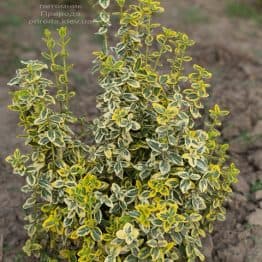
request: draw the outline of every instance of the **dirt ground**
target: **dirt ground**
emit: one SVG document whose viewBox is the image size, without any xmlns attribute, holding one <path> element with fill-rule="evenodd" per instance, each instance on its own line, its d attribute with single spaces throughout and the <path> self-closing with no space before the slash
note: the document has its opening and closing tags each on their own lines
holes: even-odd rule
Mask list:
<svg viewBox="0 0 262 262">
<path fill-rule="evenodd" d="M 261 262 L 262 252 L 262 48 L 262 36 L 261 23 L 262 9 L 256 7 L 246 15 L 246 6 L 242 6 L 243 11 L 234 9 L 234 4 L 240 1 L 218 0 L 163 0 L 163 5 L 166 9 L 166 14 L 157 19 L 166 25 L 187 33 L 192 39 L 196 40 L 196 44 L 190 51 L 195 63 L 207 67 L 213 74 L 212 87 L 209 104 L 219 103 L 223 107 L 229 109 L 231 113 L 224 123 L 223 130 L 223 139 L 230 144 L 230 153 L 233 160 L 241 171 L 238 184 L 234 185 L 234 192 L 231 198 L 225 205 L 228 211 L 226 221 L 216 223 L 214 233 L 204 240 L 204 251 L 209 262 Z M 39 3 L 35 1 L 23 0 L 19 1 L 11 0 L 0 2 L 0 84 L 0 117 L 1 121 L 0 130 L 0 261 L 8 262 L 19 261 L 24 262 L 32 260 L 25 257 L 21 249 L 26 237 L 23 227 L 23 212 L 21 207 L 25 197 L 20 191 L 23 179 L 12 175 L 10 169 L 4 161 L 5 157 L 17 147 L 22 147 L 22 140 L 15 136 L 22 132 L 16 127 L 17 115 L 7 110 L 7 106 L 10 102 L 9 91 L 6 83 L 16 71 L 19 59 L 34 59 L 39 58 L 42 45 L 39 40 L 44 26 L 29 25 L 28 21 L 40 16 Z M 93 35 L 95 27 L 91 24 L 70 27 L 72 34 L 71 59 L 75 66 L 72 76 L 73 85 L 78 94 L 73 104 L 74 111 L 80 115 L 85 115 L 91 120 L 97 113 L 95 109 L 95 96 L 99 92 L 94 76 L 90 73 L 92 59 L 91 52 L 99 47 L 100 42 Z M 82 10 L 85 19 L 92 19 L 91 10 Z"/>
</svg>

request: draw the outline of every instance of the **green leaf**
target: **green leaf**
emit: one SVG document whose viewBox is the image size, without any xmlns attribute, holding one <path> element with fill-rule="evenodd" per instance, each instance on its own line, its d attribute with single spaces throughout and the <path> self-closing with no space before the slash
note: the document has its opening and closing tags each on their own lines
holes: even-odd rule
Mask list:
<svg viewBox="0 0 262 262">
<path fill-rule="evenodd" d="M 100 0 L 98 1 L 100 6 L 104 9 L 107 9 L 108 8 L 110 4 L 110 0 Z"/>
<path fill-rule="evenodd" d="M 89 234 L 90 232 L 90 230 L 88 226 L 84 225 L 80 226 L 77 230 L 76 233 L 79 237 L 83 237 Z"/>
<path fill-rule="evenodd" d="M 94 241 L 99 242 L 101 240 L 102 236 L 102 230 L 101 232 L 100 228 L 96 227 L 95 228 L 90 230 L 90 234 Z"/>
<path fill-rule="evenodd" d="M 103 216 L 103 215 L 100 209 L 99 208 L 97 212 L 95 212 L 94 216 L 97 223 L 98 224 L 100 224 L 102 220 Z"/>
<path fill-rule="evenodd" d="M 33 174 L 29 174 L 28 176 L 27 174 L 26 180 L 27 184 L 31 186 L 37 185 L 36 184 L 36 176 Z"/>
<path fill-rule="evenodd" d="M 95 139 L 96 143 L 101 143 L 101 141 L 102 141 L 104 137 L 104 132 L 103 134 L 102 129 L 99 128 L 95 133 Z"/>
<path fill-rule="evenodd" d="M 142 92 L 142 93 L 144 97 L 144 98 L 149 99 L 150 99 L 150 98 L 152 95 L 152 89 L 149 87 L 145 87 Z"/>
<path fill-rule="evenodd" d="M 220 221 L 225 221 L 226 217 L 225 218 L 225 214 L 220 212 L 220 213 L 217 214 L 217 220 Z"/>
<path fill-rule="evenodd" d="M 153 239 L 149 240 L 145 243 L 150 247 L 154 248 L 158 247 L 158 243 L 157 240 Z"/>
<path fill-rule="evenodd" d="M 134 71 L 139 71 L 141 68 L 142 60 L 140 56 L 136 61 L 136 63 L 134 65 Z"/>
<path fill-rule="evenodd" d="M 129 151 L 127 149 L 123 148 L 120 152 L 121 157 L 125 160 L 129 162 L 131 159 L 131 155 Z"/>
<path fill-rule="evenodd" d="M 165 35 L 161 34 L 158 34 L 156 38 L 158 43 L 162 45 L 165 43 L 166 39 Z"/>
<path fill-rule="evenodd" d="M 198 159 L 196 163 L 196 166 L 200 171 L 205 172 L 206 172 L 208 168 L 208 164 L 206 163 L 207 162 L 201 159 Z"/>
<path fill-rule="evenodd" d="M 122 230 L 120 230 L 116 232 L 116 237 L 123 240 L 126 238 L 126 233 Z"/>
<path fill-rule="evenodd" d="M 50 142 L 54 142 L 56 138 L 56 131 L 52 129 L 47 132 L 47 136 Z"/>
<path fill-rule="evenodd" d="M 64 142 L 62 137 L 58 136 L 58 138 L 57 136 L 53 142 L 52 142 L 55 146 L 60 147 L 65 147 L 65 142 Z"/>
<path fill-rule="evenodd" d="M 54 216 L 50 215 L 47 219 L 45 219 L 42 225 L 43 228 L 48 230 L 49 229 L 55 226 L 56 226 L 56 218 Z"/>
<path fill-rule="evenodd" d="M 106 24 L 110 25 L 110 18 L 109 14 L 104 11 L 102 12 L 100 12 L 100 17 L 103 23 L 104 22 Z"/>
<path fill-rule="evenodd" d="M 135 102 L 139 100 L 139 98 L 135 95 L 131 93 L 124 93 L 123 96 L 124 99 L 129 102 Z"/>
<path fill-rule="evenodd" d="M 58 180 L 54 181 L 51 185 L 53 186 L 51 187 L 58 188 L 62 188 L 64 185 L 64 181 L 62 180 Z"/>
<path fill-rule="evenodd" d="M 161 160 L 159 163 L 159 169 L 162 175 L 164 175 L 170 172 L 171 167 L 169 161 L 167 160 Z"/>
<path fill-rule="evenodd" d="M 158 240 L 158 245 L 161 249 L 161 247 L 166 247 L 168 243 L 166 240 Z"/>
<path fill-rule="evenodd" d="M 49 112 L 49 109 L 47 108 L 43 108 L 40 113 L 39 118 L 42 120 L 46 120 L 48 116 Z"/>
<path fill-rule="evenodd" d="M 190 178 L 190 174 L 189 173 L 184 171 L 179 171 L 181 172 L 177 172 L 174 174 L 183 179 L 189 179 Z"/>
<path fill-rule="evenodd" d="M 136 80 L 132 79 L 128 79 L 127 82 L 128 85 L 134 88 L 140 88 L 140 83 Z"/>
<path fill-rule="evenodd" d="M 23 205 L 23 209 L 27 209 L 31 208 L 35 205 L 36 201 L 36 199 L 32 197 L 30 197 L 30 199 L 29 197 Z"/>
<path fill-rule="evenodd" d="M 179 179 L 177 178 L 170 178 L 166 180 L 165 184 L 172 188 L 175 188 L 179 186 Z"/>
<path fill-rule="evenodd" d="M 156 152 L 161 153 L 161 145 L 158 141 L 151 139 L 146 139 L 146 141 L 149 146 L 152 150 Z"/>
<path fill-rule="evenodd" d="M 52 202 L 52 191 L 45 188 L 42 188 L 41 191 L 41 197 L 45 200 L 49 202 Z"/>
<path fill-rule="evenodd" d="M 206 208 L 206 206 L 205 202 L 203 198 L 199 196 L 194 196 L 192 199 L 192 204 L 194 208 L 194 209 L 198 210 L 202 210 Z"/>
<path fill-rule="evenodd" d="M 207 179 L 204 178 L 200 180 L 198 186 L 199 184 L 199 189 L 201 193 L 202 193 L 206 192 L 208 187 L 208 183 Z"/>
<path fill-rule="evenodd" d="M 116 262 L 116 258 L 112 255 L 110 255 L 106 257 L 104 261 L 105 262 Z"/>
<path fill-rule="evenodd" d="M 31 240 L 27 240 L 25 246 L 24 244 L 23 251 L 29 256 L 31 256 L 33 250 L 34 251 L 38 251 L 42 249 L 42 246 L 40 244 L 31 242 Z"/>
<path fill-rule="evenodd" d="M 104 35 L 108 32 L 108 28 L 104 26 L 103 26 L 99 28 L 98 32 L 95 33 L 98 35 Z"/>
<path fill-rule="evenodd" d="M 116 0 L 116 1 L 120 7 L 123 7 L 125 3 L 126 0 Z"/>
<path fill-rule="evenodd" d="M 137 189 L 135 188 L 133 189 L 131 189 L 126 192 L 125 195 L 130 198 L 136 197 L 137 193 Z"/>
<path fill-rule="evenodd" d="M 141 180 L 145 180 L 147 178 L 151 175 L 151 172 L 148 170 L 144 170 L 139 173 L 139 178 L 140 176 Z"/>
<path fill-rule="evenodd" d="M 172 135 L 169 135 L 168 137 L 168 141 L 170 145 L 176 145 L 177 143 L 178 142 L 176 137 Z"/>
<path fill-rule="evenodd" d="M 132 121 L 131 123 L 132 125 L 131 129 L 135 131 L 140 130 L 141 129 L 141 125 L 137 122 L 136 121 Z"/>
<path fill-rule="evenodd" d="M 44 136 L 40 138 L 38 142 L 39 145 L 45 145 L 49 143 L 49 140 L 47 136 Z"/>
<path fill-rule="evenodd" d="M 39 185 L 41 189 L 41 194 L 42 198 L 49 202 L 53 201 L 52 200 L 52 188 L 48 183 L 48 181 L 44 180 L 39 180 Z"/>
<path fill-rule="evenodd" d="M 189 217 L 192 222 L 197 222 L 201 220 L 202 219 L 202 215 L 201 215 L 197 213 L 192 213 L 192 215 L 191 213 Z"/>
<path fill-rule="evenodd" d="M 159 257 L 160 257 L 162 252 L 163 252 L 161 249 L 157 248 L 152 248 L 150 254 L 151 252 L 152 257 L 152 261 L 158 261 Z"/>
<path fill-rule="evenodd" d="M 133 218 L 138 218 L 140 216 L 140 212 L 135 210 L 132 210 L 128 212 L 128 216 L 132 217 Z"/>
<path fill-rule="evenodd" d="M 132 255 L 128 255 L 123 261 L 124 262 L 137 262 L 137 257 Z"/>
<path fill-rule="evenodd" d="M 143 260 L 147 259 L 150 255 L 150 248 L 148 247 L 143 247 L 139 250 L 138 254 L 138 258 L 142 260 Z"/>
<path fill-rule="evenodd" d="M 162 85 L 166 83 L 168 79 L 168 75 L 161 75 L 159 79 L 160 84 L 162 84 Z"/>
<path fill-rule="evenodd" d="M 71 226 L 73 222 L 73 218 L 70 218 L 66 217 L 63 222 L 64 227 L 70 227 Z"/>
<path fill-rule="evenodd" d="M 191 187 L 191 181 L 188 179 L 182 179 L 180 183 L 180 188 L 182 192 L 183 193 L 187 193 L 187 192 Z"/>
<path fill-rule="evenodd" d="M 201 177 L 201 175 L 193 173 L 190 174 L 190 179 L 193 180 L 199 180 Z"/>
<path fill-rule="evenodd" d="M 205 261 L 205 257 L 200 251 L 198 248 L 194 247 L 194 249 L 193 249 L 196 256 L 199 257 L 200 261 Z"/>
<path fill-rule="evenodd" d="M 59 115 L 51 115 L 49 119 L 51 119 L 49 120 L 57 124 L 62 124 L 64 121 L 63 117 Z"/>
<path fill-rule="evenodd" d="M 183 160 L 181 156 L 176 153 L 170 153 L 168 156 L 169 160 L 174 164 L 179 166 L 183 166 L 184 162 L 183 164 Z"/>
<path fill-rule="evenodd" d="M 156 132 L 161 135 L 163 135 L 167 134 L 168 130 L 168 126 L 160 126 L 156 128 Z"/>
<path fill-rule="evenodd" d="M 153 103 L 152 105 L 155 111 L 160 114 L 164 114 L 166 109 L 164 109 L 166 108 L 158 103 Z"/>
<path fill-rule="evenodd" d="M 197 159 L 194 157 L 196 156 L 188 153 L 186 153 L 182 155 L 182 158 L 187 159 L 189 164 L 190 164 L 191 167 L 196 167 L 197 163 Z"/>
<path fill-rule="evenodd" d="M 20 78 L 16 76 L 16 77 L 13 78 L 6 84 L 10 86 L 17 85 L 20 83 Z"/>
<path fill-rule="evenodd" d="M 123 178 L 123 167 L 121 162 L 119 161 L 117 161 L 114 166 L 114 171 L 115 173 L 118 177 Z"/>
</svg>

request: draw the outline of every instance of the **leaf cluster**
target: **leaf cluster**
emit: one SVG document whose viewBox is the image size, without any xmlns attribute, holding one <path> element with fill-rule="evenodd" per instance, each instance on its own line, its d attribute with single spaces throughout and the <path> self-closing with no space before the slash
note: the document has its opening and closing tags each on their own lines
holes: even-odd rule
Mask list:
<svg viewBox="0 0 262 262">
<path fill-rule="evenodd" d="M 24 206 L 29 212 L 26 218 L 29 238 L 24 248 L 28 255 L 34 254 L 44 261 L 99 261 L 114 262 L 157 261 L 162 262 L 203 260 L 201 238 L 213 230 L 213 221 L 225 219 L 225 209 L 222 205 L 231 191 L 231 184 L 237 181 L 238 170 L 233 163 L 229 163 L 227 152 L 229 145 L 221 143 L 219 129 L 222 118 L 228 114 L 217 105 L 210 109 L 208 115 L 203 117 L 204 102 L 208 95 L 210 73 L 204 68 L 195 64 L 191 73 L 185 74 L 184 64 L 192 60 L 185 52 L 194 43 L 186 34 L 177 32 L 153 22 L 152 18 L 155 13 L 164 12 L 158 0 L 138 0 L 135 4 L 127 5 L 124 0 L 115 0 L 119 7 L 118 17 L 120 26 L 117 32 L 118 43 L 109 49 L 107 33 L 110 26 L 109 0 L 98 0 L 102 10 L 97 20 L 100 27 L 98 33 L 104 36 L 104 50 L 95 52 L 94 72 L 98 72 L 98 82 L 103 91 L 98 97 L 97 104 L 100 114 L 90 125 L 92 130 L 95 143 L 87 145 L 80 141 L 77 135 L 69 127 L 77 121 L 70 109 L 69 100 L 73 95 L 69 89 L 68 74 L 71 68 L 66 59 L 68 55 L 66 49 L 69 39 L 65 28 L 59 29 L 59 40 L 55 41 L 49 31 L 45 32 L 45 41 L 49 50 L 42 55 L 49 60 L 49 66 L 38 61 L 25 62 L 25 68 L 17 70 L 17 76 L 8 84 L 19 85 L 19 89 L 13 92 L 13 101 L 10 109 L 17 111 L 20 117 L 20 124 L 24 127 L 27 144 L 31 146 L 30 154 L 22 155 L 18 149 L 6 160 L 12 164 L 15 173 L 26 176 L 26 184 L 22 190 L 30 195 Z M 42 77 L 42 71 L 49 68 L 54 75 L 54 82 Z M 50 95 L 50 90 L 55 86 L 55 95 Z"/>
</svg>

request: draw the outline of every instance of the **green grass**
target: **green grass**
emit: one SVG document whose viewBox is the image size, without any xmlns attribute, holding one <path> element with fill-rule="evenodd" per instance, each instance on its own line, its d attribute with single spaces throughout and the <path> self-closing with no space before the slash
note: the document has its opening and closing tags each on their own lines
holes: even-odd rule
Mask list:
<svg viewBox="0 0 262 262">
<path fill-rule="evenodd" d="M 258 180 L 254 182 L 251 186 L 251 192 L 254 192 L 262 190 L 262 180 Z"/>
<path fill-rule="evenodd" d="M 230 17 L 235 17 L 245 19 L 251 19 L 255 21 L 260 24 L 262 24 L 262 11 L 254 6 L 250 4 L 232 1 L 230 1 L 226 6 L 226 14 Z"/>
<path fill-rule="evenodd" d="M 7 27 L 8 26 L 12 26 L 16 27 L 21 26 L 23 22 L 21 18 L 21 17 L 14 15 L 1 15 L 0 18 L 0 29 L 3 28 Z"/>
<path fill-rule="evenodd" d="M 247 143 L 250 143 L 252 140 L 251 134 L 250 133 L 246 131 L 242 131 L 239 136 L 239 138 L 243 141 Z"/>
<path fill-rule="evenodd" d="M 22 262 L 26 261 L 27 257 L 26 258 L 25 254 L 21 251 L 14 257 L 13 262 Z"/>
<path fill-rule="evenodd" d="M 196 24 L 208 22 L 209 18 L 203 11 L 203 10 L 198 7 L 194 6 L 190 7 L 189 7 L 182 10 L 181 15 L 182 21 L 187 24 Z"/>
</svg>

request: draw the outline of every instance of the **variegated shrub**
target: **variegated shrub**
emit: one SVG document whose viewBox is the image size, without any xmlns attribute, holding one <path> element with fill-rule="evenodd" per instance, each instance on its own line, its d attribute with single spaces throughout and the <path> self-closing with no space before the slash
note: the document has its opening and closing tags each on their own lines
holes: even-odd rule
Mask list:
<svg viewBox="0 0 262 262">
<path fill-rule="evenodd" d="M 221 118 L 228 114 L 217 105 L 210 109 L 208 115 L 202 116 L 204 107 L 203 101 L 208 97 L 207 90 L 209 86 L 207 82 L 211 75 L 207 70 L 198 65 L 193 65 L 192 73 L 185 73 L 184 63 L 191 61 L 191 57 L 186 54 L 187 48 L 194 44 L 186 35 L 153 22 L 153 14 L 164 12 L 159 1 L 147 0 L 136 0 L 131 6 L 123 0 L 116 0 L 120 10 L 115 15 L 119 16 L 118 42 L 114 47 L 110 47 L 108 33 L 110 26 L 109 0 L 98 0 L 99 5 L 102 9 L 96 21 L 100 26 L 98 33 L 104 37 L 104 51 L 95 52 L 94 71 L 98 73 L 98 82 L 103 91 L 98 98 L 97 104 L 100 114 L 90 125 L 94 136 L 95 145 L 85 145 L 70 128 L 74 119 L 67 103 L 72 95 L 68 88 L 68 72 L 71 68 L 66 63 L 67 53 L 65 49 L 68 40 L 65 28 L 59 29 L 60 40 L 56 43 L 47 30 L 44 35 L 49 51 L 43 54 L 50 62 L 50 68 L 55 76 L 55 84 L 44 78 L 40 72 L 48 66 L 38 61 L 26 62 L 25 68 L 19 70 L 16 78 L 11 81 L 11 85 L 18 84 L 20 88 L 13 93 L 13 102 L 11 109 L 19 112 L 21 123 L 24 127 L 27 144 L 31 145 L 31 152 L 26 156 L 17 151 L 7 159 L 13 166 L 15 173 L 26 176 L 27 185 L 22 190 L 31 194 L 24 207 L 29 209 L 27 230 L 30 238 L 23 249 L 29 254 L 33 253 L 43 261 L 118 262 L 153 261 L 160 262 L 205 260 L 202 251 L 201 238 L 205 237 L 207 232 L 212 232 L 214 221 L 225 219 L 225 210 L 222 205 L 231 191 L 231 184 L 237 181 L 238 171 L 234 164 L 229 162 L 227 153 L 228 145 L 221 143 L 219 129 Z M 52 97 L 49 90 L 52 86 L 58 87 Z M 62 48 L 58 53 L 54 50 L 57 44 Z"/>
</svg>

